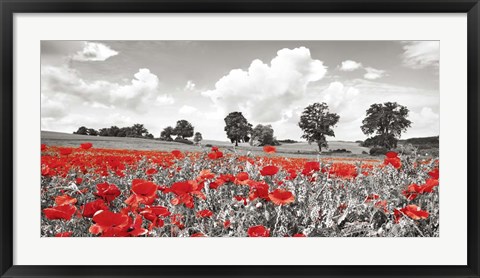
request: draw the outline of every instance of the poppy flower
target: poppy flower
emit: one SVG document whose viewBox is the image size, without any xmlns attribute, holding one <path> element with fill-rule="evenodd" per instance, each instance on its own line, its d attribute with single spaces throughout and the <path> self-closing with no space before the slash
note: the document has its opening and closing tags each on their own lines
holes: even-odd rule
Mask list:
<svg viewBox="0 0 480 278">
<path fill-rule="evenodd" d="M 87 150 L 91 148 L 92 148 L 93 144 L 91 143 L 82 143 L 81 145 L 80 143 L 80 148 L 85 149 L 83 150 Z"/>
<path fill-rule="evenodd" d="M 158 186 L 154 183 L 149 181 L 138 179 L 133 179 L 132 184 L 131 191 L 134 193 L 124 202 L 127 204 L 135 207 L 139 204 L 151 205 L 157 197 L 156 191 L 157 193 Z"/>
<path fill-rule="evenodd" d="M 103 210 L 107 210 L 109 209 L 104 200 L 102 199 L 97 199 L 97 200 L 90 202 L 84 204 L 86 205 L 81 206 L 80 209 L 82 212 L 82 216 L 88 218 L 92 218 L 94 214 L 98 211 Z"/>
<path fill-rule="evenodd" d="M 426 181 L 426 182 L 422 187 L 422 193 L 431 193 L 433 192 L 433 188 L 439 185 L 439 181 L 436 179 L 431 178 Z"/>
<path fill-rule="evenodd" d="M 127 231 L 129 227 L 129 216 L 121 213 L 116 213 L 106 210 L 100 211 L 95 214 L 92 219 L 95 224 L 89 227 L 89 232 L 96 235 L 98 234 L 102 234 L 102 236 L 112 237 L 117 236 L 127 236 L 128 232 Z"/>
<path fill-rule="evenodd" d="M 225 220 L 227 221 L 224 221 L 223 225 L 225 229 L 228 229 L 231 225 L 231 221 L 229 220 Z"/>
<path fill-rule="evenodd" d="M 207 209 L 199 211 L 196 214 L 197 217 L 202 218 L 207 218 L 212 216 L 213 214 L 213 212 Z"/>
<path fill-rule="evenodd" d="M 153 207 L 148 207 L 142 210 L 140 213 L 142 215 L 148 220 L 152 222 L 150 229 L 153 227 L 162 227 L 164 224 L 163 218 L 162 220 L 161 217 L 167 217 L 171 215 L 171 213 L 168 209 L 168 208 L 161 206 L 151 206 Z"/>
<path fill-rule="evenodd" d="M 206 200 L 206 196 L 200 191 L 203 187 L 203 183 L 201 184 L 194 181 L 187 181 L 185 182 L 179 182 L 175 183 L 169 188 L 164 191 L 166 193 L 171 192 L 175 194 L 176 198 L 172 199 L 171 202 L 174 205 L 179 205 L 184 204 L 188 208 L 194 208 L 194 203 L 193 196 Z"/>
<path fill-rule="evenodd" d="M 203 180 L 213 179 L 215 176 L 215 174 L 210 171 L 212 170 L 208 169 L 207 169 L 200 171 L 199 178 Z"/>
<path fill-rule="evenodd" d="M 236 178 L 231 174 L 221 174 L 219 178 L 226 182 L 234 182 Z"/>
<path fill-rule="evenodd" d="M 70 236 L 74 233 L 70 231 L 67 232 L 63 232 L 55 234 L 55 237 L 72 237 Z"/>
<path fill-rule="evenodd" d="M 268 145 L 263 147 L 263 151 L 266 153 L 276 153 L 276 148 L 274 146 L 270 146 Z"/>
<path fill-rule="evenodd" d="M 260 172 L 262 176 L 272 176 L 279 172 L 279 168 L 273 165 L 270 165 L 268 166 L 263 167 L 261 171 Z"/>
<path fill-rule="evenodd" d="M 219 149 L 217 146 L 212 146 L 211 150 L 212 152 L 216 152 L 220 150 Z"/>
<path fill-rule="evenodd" d="M 305 237 L 307 236 L 302 233 L 296 233 L 298 234 L 294 234 L 293 237 Z"/>
<path fill-rule="evenodd" d="M 308 176 L 312 175 L 315 172 L 320 170 L 320 166 L 319 162 L 311 161 L 310 162 L 306 162 L 304 166 L 304 169 L 302 170 L 302 174 Z"/>
<path fill-rule="evenodd" d="M 43 211 L 47 219 L 51 220 L 60 219 L 67 220 L 67 221 L 71 219 L 73 215 L 76 211 L 77 210 L 75 206 L 69 205 L 61 205 L 63 206 L 58 206 L 47 208 L 46 207 Z"/>
<path fill-rule="evenodd" d="M 127 227 L 127 232 L 129 236 L 137 237 L 148 233 L 148 230 L 142 227 L 143 219 L 140 215 L 137 214 L 134 219 L 133 222 L 131 218 L 129 218 L 129 224 Z"/>
<path fill-rule="evenodd" d="M 333 176 L 337 176 L 336 177 L 348 179 L 355 178 L 358 174 L 356 166 L 352 164 L 344 163 L 334 163 L 330 169 L 329 173 Z"/>
<path fill-rule="evenodd" d="M 55 199 L 55 203 L 57 206 L 68 205 L 70 204 L 73 205 L 77 203 L 77 199 L 65 194 L 66 195 L 57 196 Z"/>
<path fill-rule="evenodd" d="M 119 189 L 116 185 L 113 184 L 109 184 L 105 182 L 106 183 L 101 183 L 96 185 L 97 192 L 93 194 L 103 199 L 109 203 L 113 201 L 116 197 L 118 197 L 121 193 Z"/>
<path fill-rule="evenodd" d="M 183 158 L 183 155 L 181 151 L 177 150 L 173 150 L 172 152 L 171 150 L 171 153 L 175 158 L 179 159 Z"/>
<path fill-rule="evenodd" d="M 257 225 L 259 226 L 253 226 L 249 228 L 247 232 L 249 237 L 269 237 L 270 235 L 270 231 L 265 227 L 261 225 Z"/>
<path fill-rule="evenodd" d="M 270 199 L 274 204 L 279 205 L 284 205 L 289 204 L 295 201 L 295 198 L 291 192 L 286 190 L 280 189 L 276 189 L 268 195 Z"/>
<path fill-rule="evenodd" d="M 431 178 L 434 179 L 438 180 L 439 178 L 439 170 L 440 169 L 436 168 L 434 169 L 428 173 Z"/>
<path fill-rule="evenodd" d="M 189 237 L 206 237 L 203 233 L 199 232 L 193 234 Z"/>
<path fill-rule="evenodd" d="M 420 209 L 421 208 L 415 205 L 409 205 L 399 210 L 402 212 L 402 213 L 415 220 L 426 219 L 428 218 L 429 214 L 428 212 Z"/>
<path fill-rule="evenodd" d="M 383 210 L 386 214 L 388 212 L 387 207 L 388 205 L 386 200 L 380 200 L 382 201 L 377 201 L 374 205 L 376 208 L 383 209 Z"/>
<path fill-rule="evenodd" d="M 395 223 L 399 223 L 402 216 L 402 214 L 398 209 L 394 209 L 394 221 Z"/>
<path fill-rule="evenodd" d="M 147 169 L 145 173 L 148 175 L 153 175 L 159 172 L 157 171 L 159 170 L 152 168 L 148 169 Z"/>
<path fill-rule="evenodd" d="M 45 151 L 47 148 L 46 144 L 41 144 L 41 151 Z"/>
<path fill-rule="evenodd" d="M 263 182 L 250 181 L 249 184 L 250 188 L 249 197 L 250 200 L 253 200 L 257 198 L 261 198 L 267 200 L 269 200 L 269 185 Z"/>
<path fill-rule="evenodd" d="M 82 183 L 83 179 L 81 178 L 76 178 L 75 180 L 76 184 L 80 185 Z"/>
<path fill-rule="evenodd" d="M 380 198 L 379 195 L 375 194 L 370 194 L 372 195 L 368 195 L 364 201 L 366 203 L 371 202 L 369 201 L 375 200 Z"/>
<path fill-rule="evenodd" d="M 248 180 L 249 178 L 249 177 L 248 173 L 244 172 L 241 172 L 237 174 L 236 179 L 241 182 L 244 181 Z"/>
<path fill-rule="evenodd" d="M 210 159 L 215 160 L 223 157 L 223 153 L 219 151 L 213 151 L 209 153 L 208 156 Z"/>
<path fill-rule="evenodd" d="M 396 152 L 387 152 L 386 157 L 384 160 L 384 165 L 391 165 L 395 168 L 397 169 L 401 168 L 402 164 L 401 161 Z"/>
<path fill-rule="evenodd" d="M 218 189 L 218 187 L 219 187 L 225 183 L 223 180 L 219 179 L 215 180 L 217 181 L 210 182 L 209 187 L 209 188 L 214 189 Z"/>
<path fill-rule="evenodd" d="M 71 149 L 73 148 L 59 148 L 59 151 L 61 155 L 67 156 L 71 154 L 73 150 Z"/>
</svg>

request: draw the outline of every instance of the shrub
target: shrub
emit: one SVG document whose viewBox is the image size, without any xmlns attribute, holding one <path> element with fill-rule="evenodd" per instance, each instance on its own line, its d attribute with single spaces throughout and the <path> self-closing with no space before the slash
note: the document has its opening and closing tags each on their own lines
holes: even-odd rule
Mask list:
<svg viewBox="0 0 480 278">
<path fill-rule="evenodd" d="M 195 144 L 191 141 L 187 139 L 184 139 L 180 137 L 176 137 L 174 141 L 177 142 L 186 144 L 191 145 Z"/>
<path fill-rule="evenodd" d="M 370 155 L 375 156 L 381 155 L 385 155 L 388 151 L 388 149 L 384 147 L 374 147 L 370 149 Z"/>
</svg>

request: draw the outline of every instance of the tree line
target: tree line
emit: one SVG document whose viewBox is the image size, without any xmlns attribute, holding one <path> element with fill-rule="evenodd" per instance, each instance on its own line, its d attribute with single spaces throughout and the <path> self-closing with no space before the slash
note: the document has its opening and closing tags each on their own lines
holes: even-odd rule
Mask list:
<svg viewBox="0 0 480 278">
<path fill-rule="evenodd" d="M 360 128 L 364 134 L 370 137 L 361 144 L 368 147 L 375 146 L 392 149 L 397 147 L 397 143 L 401 135 L 412 123 L 408 118 L 409 109 L 395 102 L 387 102 L 379 104 L 372 104 L 368 110 Z M 335 137 L 334 129 L 340 118 L 338 114 L 330 112 L 327 103 L 314 103 L 305 107 L 302 113 L 298 125 L 303 132 L 302 137 L 310 143 L 316 143 L 320 152 L 328 146 L 327 137 Z M 237 146 L 242 142 L 248 142 L 252 145 L 276 145 L 280 144 L 274 135 L 274 131 L 271 125 L 265 125 L 259 124 L 255 127 L 243 116 L 242 112 L 235 111 L 228 114 L 224 119 L 225 125 L 224 130 L 228 139 Z M 120 137 L 154 138 L 142 124 L 135 124 L 130 127 L 119 128 L 115 126 L 98 130 L 81 126 L 74 134 L 92 135 Z M 194 137 L 193 142 L 198 143 L 203 140 L 201 133 L 194 130 L 194 125 L 183 119 L 176 122 L 175 127 L 166 126 L 160 134 L 160 140 L 169 141 L 175 141 L 194 144 L 186 138 Z"/>
</svg>

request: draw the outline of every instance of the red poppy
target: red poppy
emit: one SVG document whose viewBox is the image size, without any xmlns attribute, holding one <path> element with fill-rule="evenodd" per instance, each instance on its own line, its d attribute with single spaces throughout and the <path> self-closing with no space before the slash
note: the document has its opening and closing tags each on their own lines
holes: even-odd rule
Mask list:
<svg viewBox="0 0 480 278">
<path fill-rule="evenodd" d="M 272 176 L 279 172 L 279 168 L 273 165 L 269 165 L 264 167 L 263 168 L 260 172 L 262 176 Z"/>
<path fill-rule="evenodd" d="M 347 179 L 355 178 L 356 177 L 358 173 L 357 168 L 355 165 L 346 163 L 334 163 L 330 169 L 329 173 L 334 176 Z"/>
<path fill-rule="evenodd" d="M 219 148 L 215 146 L 214 145 L 211 149 L 212 152 L 216 152 L 219 151 Z"/>
<path fill-rule="evenodd" d="M 431 178 L 434 179 L 438 180 L 439 178 L 439 170 L 440 169 L 436 168 L 434 169 L 428 173 Z"/>
<path fill-rule="evenodd" d="M 307 236 L 302 233 L 296 233 L 298 234 L 294 234 L 293 237 L 305 237 Z"/>
<path fill-rule="evenodd" d="M 270 146 L 268 145 L 263 147 L 263 151 L 266 153 L 276 153 L 276 148 L 274 146 Z"/>
<path fill-rule="evenodd" d="M 171 153 L 175 158 L 179 159 L 183 158 L 183 155 L 181 151 L 177 150 L 173 150 Z"/>
<path fill-rule="evenodd" d="M 121 193 L 119 189 L 116 185 L 113 184 L 109 184 L 105 182 L 106 183 L 101 183 L 96 185 L 97 192 L 93 194 L 103 199 L 109 203 L 113 201 L 116 197 L 118 197 Z"/>
<path fill-rule="evenodd" d="M 197 217 L 202 218 L 207 218 L 212 216 L 213 214 L 213 212 L 207 209 L 199 211 L 198 211 L 196 215 Z"/>
<path fill-rule="evenodd" d="M 172 199 L 171 202 L 173 205 L 177 205 L 184 204 L 188 208 L 194 208 L 194 203 L 193 196 L 195 196 L 205 200 L 206 196 L 200 191 L 203 187 L 203 183 L 201 184 L 194 181 L 188 181 L 184 182 L 179 182 L 175 183 L 169 188 L 164 191 L 166 193 L 171 192 L 175 194 L 176 198 Z"/>
<path fill-rule="evenodd" d="M 127 204 L 135 207 L 139 204 L 151 205 L 157 197 L 156 191 L 157 193 L 158 186 L 154 183 L 149 181 L 138 179 L 133 179 L 132 184 L 131 191 L 134 193 L 124 202 Z"/>
<path fill-rule="evenodd" d="M 209 158 L 213 160 L 218 159 L 223 157 L 223 153 L 219 151 L 213 151 L 209 153 L 208 156 Z"/>
<path fill-rule="evenodd" d="M 199 178 L 203 180 L 212 179 L 215 177 L 215 174 L 211 172 L 211 170 L 210 169 L 207 169 L 200 171 Z"/>
<path fill-rule="evenodd" d="M 261 225 L 257 225 L 259 226 L 253 226 L 249 228 L 247 232 L 249 237 L 268 237 L 270 236 L 270 232 L 268 229 Z"/>
<path fill-rule="evenodd" d="M 400 220 L 402 216 L 402 214 L 399 210 L 395 208 L 394 211 L 394 221 L 395 223 L 399 223 Z"/>
<path fill-rule="evenodd" d="M 253 200 L 257 198 L 261 198 L 267 200 L 269 200 L 269 185 L 263 182 L 250 181 L 249 183 L 250 187 L 249 198 L 251 200 Z"/>
<path fill-rule="evenodd" d="M 89 232 L 93 234 L 102 234 L 102 236 L 112 237 L 117 236 L 127 236 L 128 234 L 127 230 L 128 230 L 130 222 L 129 216 L 121 213 L 116 213 L 106 210 L 102 211 L 98 211 L 93 217 L 94 225 L 90 226 Z"/>
<path fill-rule="evenodd" d="M 86 203 L 83 207 L 82 205 L 80 209 L 82 211 L 82 215 L 83 217 L 92 218 L 94 214 L 98 211 L 103 210 L 107 210 L 109 209 L 104 200 L 102 199 L 97 199 L 97 200 L 90 202 Z"/>
<path fill-rule="evenodd" d="M 77 203 L 77 199 L 69 196 L 65 194 L 66 195 L 57 196 L 55 199 L 55 203 L 57 206 L 68 205 L 70 204 L 73 205 Z"/>
<path fill-rule="evenodd" d="M 234 176 L 231 174 L 221 174 L 219 178 L 226 182 L 234 182 L 235 180 L 235 176 Z"/>
<path fill-rule="evenodd" d="M 148 220 L 152 222 L 149 229 L 153 227 L 161 227 L 164 225 L 164 221 L 159 217 L 167 217 L 171 215 L 170 211 L 166 207 L 160 206 L 153 206 L 144 209 L 139 213 L 142 215 Z"/>
<path fill-rule="evenodd" d="M 269 197 L 272 202 L 277 205 L 284 205 L 289 204 L 295 201 L 295 198 L 291 192 L 286 190 L 281 189 L 277 189 L 275 190 L 269 194 Z"/>
<path fill-rule="evenodd" d="M 303 169 L 302 174 L 307 176 L 311 175 L 315 172 L 320 170 L 320 166 L 319 162 L 311 161 L 310 162 L 306 162 Z"/>
<path fill-rule="evenodd" d="M 46 144 L 41 144 L 41 151 L 45 151 L 47 148 Z"/>
<path fill-rule="evenodd" d="M 60 206 L 57 206 L 43 209 L 43 213 L 45 214 L 46 218 L 50 220 L 59 219 L 70 220 L 75 212 L 77 210 L 75 206 L 69 205 L 64 205 Z"/>
<path fill-rule="evenodd" d="M 397 169 L 401 168 L 402 164 L 400 158 L 398 158 L 398 154 L 395 152 L 387 152 L 386 156 L 384 160 L 384 165 L 392 165 L 393 167 Z"/>
<path fill-rule="evenodd" d="M 237 180 L 243 182 L 241 181 L 245 181 L 249 179 L 249 177 L 248 173 L 244 172 L 241 172 L 237 174 L 236 178 Z"/>
<path fill-rule="evenodd" d="M 80 148 L 85 149 L 83 150 L 87 150 L 91 148 L 92 148 L 93 144 L 91 143 L 82 143 L 81 145 L 80 143 Z"/>
<path fill-rule="evenodd" d="M 239 195 L 235 195 L 237 196 L 234 196 L 234 199 L 240 202 L 240 201 L 244 203 L 245 207 L 247 204 L 247 198 L 244 197 Z"/>
<path fill-rule="evenodd" d="M 426 182 L 422 187 L 422 193 L 431 193 L 433 192 L 433 188 L 439 185 L 439 181 L 436 179 L 431 178 L 426 181 Z"/>
<path fill-rule="evenodd" d="M 66 156 L 71 154 L 73 150 L 71 149 L 73 148 L 59 148 L 59 151 L 61 155 L 65 155 Z"/>
<path fill-rule="evenodd" d="M 127 230 L 128 235 L 131 236 L 136 237 L 147 234 L 148 232 L 148 230 L 142 227 L 143 219 L 140 215 L 137 214 L 134 219 L 133 222 L 131 218 L 129 218 L 129 224 Z"/>
<path fill-rule="evenodd" d="M 225 183 L 223 180 L 219 179 L 215 180 L 217 181 L 210 182 L 209 187 L 209 188 L 214 189 L 216 189 Z"/>
<path fill-rule="evenodd" d="M 55 234 L 55 237 L 72 237 L 70 236 L 74 233 L 70 231 L 67 232 L 63 232 Z"/>
<path fill-rule="evenodd" d="M 402 213 L 415 220 L 426 219 L 428 218 L 429 214 L 427 211 L 424 211 L 420 209 L 421 208 L 415 205 L 409 205 L 399 210 L 402 212 Z"/>
<path fill-rule="evenodd" d="M 225 229 L 228 229 L 231 225 L 231 221 L 229 220 L 225 220 L 227 221 L 224 221 L 223 225 Z"/>
<path fill-rule="evenodd" d="M 77 185 L 78 183 L 78 185 L 82 183 L 83 179 L 81 178 L 76 178 L 75 181 Z"/>
<path fill-rule="evenodd" d="M 367 196 L 365 200 L 363 201 L 366 203 L 371 202 L 369 201 L 375 200 L 380 198 L 379 195 L 375 194 L 370 194 L 372 195 Z"/>
<path fill-rule="evenodd" d="M 376 208 L 383 209 L 383 210 L 386 214 L 388 212 L 387 207 L 388 205 L 386 200 L 380 200 L 382 201 L 377 201 L 374 205 Z"/>
<path fill-rule="evenodd" d="M 145 173 L 148 175 L 153 175 L 159 172 L 157 171 L 159 170 L 152 168 L 148 169 L 147 169 Z"/>
<path fill-rule="evenodd" d="M 193 234 L 189 237 L 206 237 L 203 233 L 199 232 Z"/>
</svg>

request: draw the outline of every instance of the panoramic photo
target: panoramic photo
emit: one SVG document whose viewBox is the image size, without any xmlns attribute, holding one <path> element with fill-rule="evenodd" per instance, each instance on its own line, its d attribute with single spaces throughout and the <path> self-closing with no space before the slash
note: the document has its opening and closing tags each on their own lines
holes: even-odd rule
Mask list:
<svg viewBox="0 0 480 278">
<path fill-rule="evenodd" d="M 439 41 L 41 41 L 41 218 L 40 237 L 439 237 L 439 101 Z"/>
</svg>

